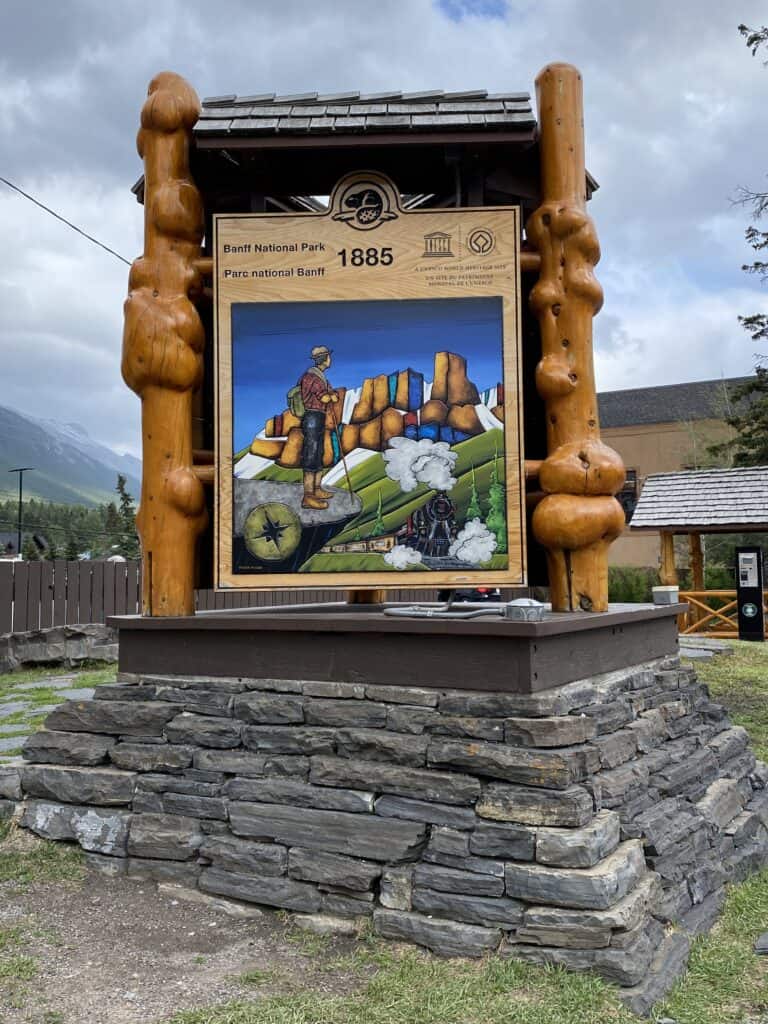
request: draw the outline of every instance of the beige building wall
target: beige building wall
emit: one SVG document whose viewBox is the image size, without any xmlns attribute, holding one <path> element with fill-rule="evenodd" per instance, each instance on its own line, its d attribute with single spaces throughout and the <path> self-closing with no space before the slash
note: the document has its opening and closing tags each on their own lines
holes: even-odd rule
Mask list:
<svg viewBox="0 0 768 1024">
<path fill-rule="evenodd" d="M 606 428 L 601 431 L 602 440 L 620 454 L 627 470 L 636 470 L 638 484 L 638 495 L 647 476 L 651 474 L 706 467 L 708 461 L 707 447 L 730 437 L 733 432 L 721 419 L 709 419 L 683 422 L 670 422 L 638 426 Z M 655 532 L 634 532 L 627 528 L 610 549 L 610 564 L 656 568 L 659 564 L 659 535 Z"/>
</svg>

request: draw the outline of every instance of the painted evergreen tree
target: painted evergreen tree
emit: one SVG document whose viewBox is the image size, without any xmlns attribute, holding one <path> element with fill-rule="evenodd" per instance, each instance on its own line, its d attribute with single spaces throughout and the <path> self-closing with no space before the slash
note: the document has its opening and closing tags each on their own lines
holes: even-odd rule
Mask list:
<svg viewBox="0 0 768 1024">
<path fill-rule="evenodd" d="M 471 492 L 470 501 L 467 510 L 466 517 L 466 521 L 469 522 L 475 519 L 483 520 L 483 516 L 476 484 L 475 468 L 473 464 L 471 472 Z"/>
<path fill-rule="evenodd" d="M 495 534 L 497 541 L 496 554 L 503 554 L 507 552 L 506 500 L 504 487 L 499 479 L 497 466 L 498 462 L 498 451 L 496 448 L 493 464 L 489 489 L 489 510 L 486 525 L 491 532 Z"/>
<path fill-rule="evenodd" d="M 378 490 L 378 502 L 376 518 L 373 528 L 371 532 L 371 537 L 376 537 L 384 535 L 387 531 L 383 520 L 382 509 L 382 498 L 381 489 Z"/>
</svg>

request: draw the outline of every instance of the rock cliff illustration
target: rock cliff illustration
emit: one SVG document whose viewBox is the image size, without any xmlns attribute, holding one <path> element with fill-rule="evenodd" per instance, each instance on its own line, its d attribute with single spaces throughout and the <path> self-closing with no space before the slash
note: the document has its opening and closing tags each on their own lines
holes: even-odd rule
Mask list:
<svg viewBox="0 0 768 1024">
<path fill-rule="evenodd" d="M 505 568 L 507 550 L 504 478 L 503 383 L 481 391 L 468 375 L 467 358 L 453 351 L 434 352 L 432 380 L 410 367 L 365 378 L 359 387 L 333 387 L 337 400 L 326 404 L 322 442 L 323 509 L 302 506 L 302 455 L 304 440 L 301 415 L 287 407 L 269 418 L 247 448 L 234 454 L 234 564 L 236 572 L 352 572 L 356 571 L 421 572 L 437 569 Z"/>
<path fill-rule="evenodd" d="M 391 438 L 401 436 L 416 440 L 427 439 L 455 444 L 481 434 L 488 429 L 488 420 L 482 422 L 477 410 L 478 405 L 488 408 L 476 386 L 467 376 L 467 361 L 462 355 L 449 352 L 436 352 L 434 358 L 434 375 L 431 384 L 425 384 L 424 375 L 411 369 L 366 378 L 359 390 L 336 388 L 342 413 L 340 417 L 330 407 L 326 414 L 324 454 L 324 466 L 332 467 L 339 462 L 342 453 L 346 455 L 359 448 L 381 452 L 386 449 Z M 253 439 L 248 452 L 252 455 L 268 459 L 285 468 L 299 468 L 303 437 L 300 419 L 287 409 L 267 420 L 263 433 Z M 493 400 L 493 406 L 488 410 L 499 423 L 503 421 L 503 385 L 498 384 L 485 395 Z"/>
</svg>

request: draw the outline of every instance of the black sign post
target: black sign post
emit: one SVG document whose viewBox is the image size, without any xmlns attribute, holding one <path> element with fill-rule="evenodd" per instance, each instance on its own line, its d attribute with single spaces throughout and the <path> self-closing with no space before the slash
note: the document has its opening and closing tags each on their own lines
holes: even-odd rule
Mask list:
<svg viewBox="0 0 768 1024">
<path fill-rule="evenodd" d="M 764 641 L 763 573 L 762 562 L 762 550 L 758 547 L 738 547 L 736 551 L 736 578 L 739 636 L 740 640 Z"/>
</svg>

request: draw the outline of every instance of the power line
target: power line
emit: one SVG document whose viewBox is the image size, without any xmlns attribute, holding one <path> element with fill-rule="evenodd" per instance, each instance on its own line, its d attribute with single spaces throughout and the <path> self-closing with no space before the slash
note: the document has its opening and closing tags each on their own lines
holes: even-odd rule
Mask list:
<svg viewBox="0 0 768 1024">
<path fill-rule="evenodd" d="M 28 532 L 34 530 L 44 533 L 56 532 L 66 534 L 74 534 L 90 539 L 115 537 L 114 533 L 89 527 L 68 527 L 56 524 L 39 523 L 31 522 L 25 520 L 23 524 L 24 532 Z M 0 518 L 0 526 L 11 527 L 16 526 L 13 521 Z"/>
<path fill-rule="evenodd" d="M 117 258 L 127 265 L 131 267 L 131 262 L 112 249 L 77 226 L 5 178 L 0 175 L 0 180 L 6 185 L 81 235 Z"/>
</svg>

